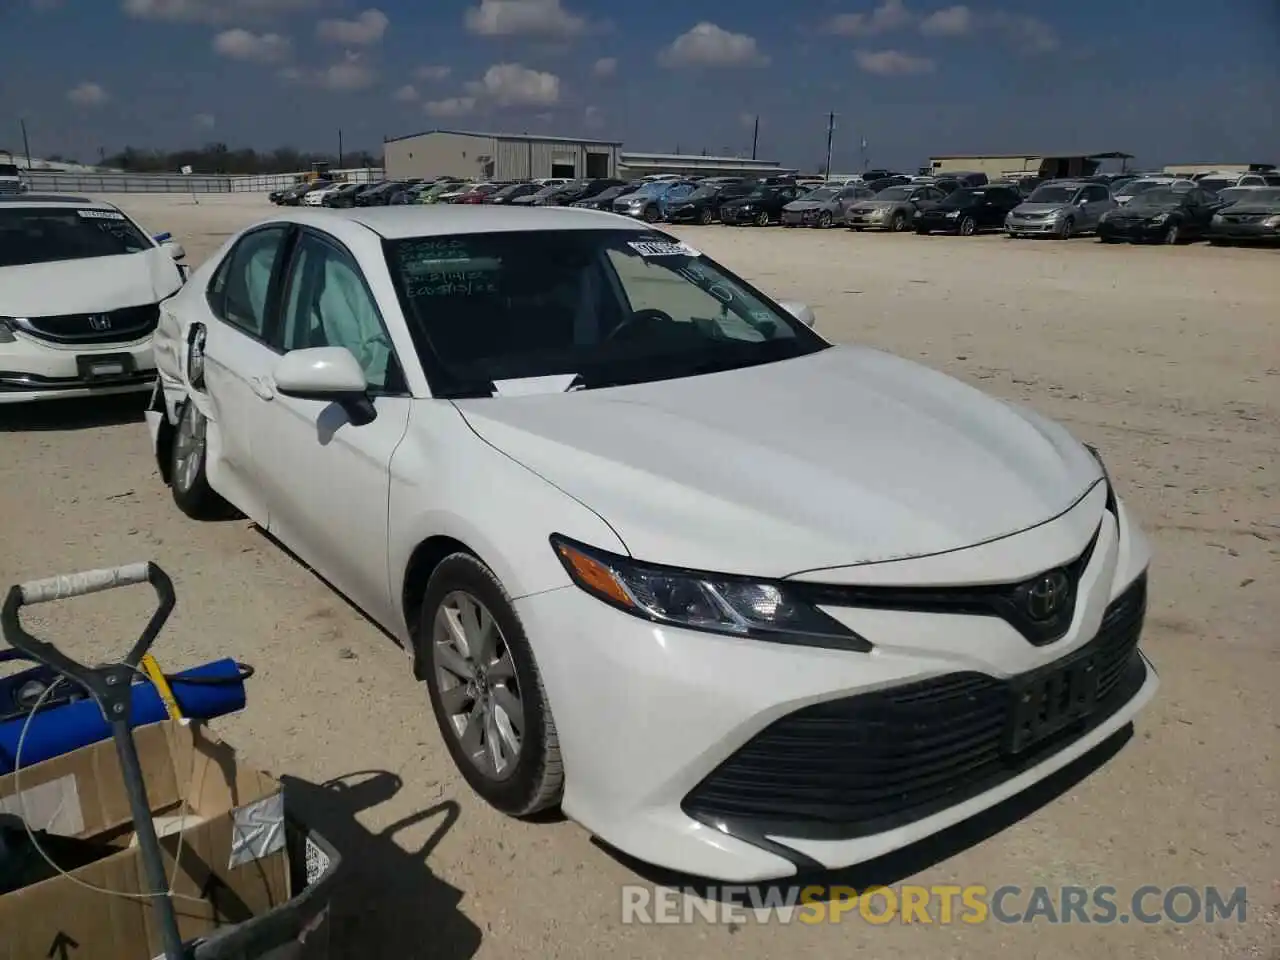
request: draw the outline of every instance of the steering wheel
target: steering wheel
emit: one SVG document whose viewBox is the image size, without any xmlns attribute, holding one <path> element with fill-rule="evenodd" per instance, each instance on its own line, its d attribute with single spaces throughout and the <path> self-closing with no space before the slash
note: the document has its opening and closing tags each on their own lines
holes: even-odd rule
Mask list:
<svg viewBox="0 0 1280 960">
<path fill-rule="evenodd" d="M 674 318 L 664 311 L 654 308 L 647 308 L 634 311 L 616 327 L 606 335 L 603 342 L 608 343 L 620 338 L 626 331 L 633 330 L 639 323 L 656 321 L 668 323 L 675 323 Z"/>
</svg>

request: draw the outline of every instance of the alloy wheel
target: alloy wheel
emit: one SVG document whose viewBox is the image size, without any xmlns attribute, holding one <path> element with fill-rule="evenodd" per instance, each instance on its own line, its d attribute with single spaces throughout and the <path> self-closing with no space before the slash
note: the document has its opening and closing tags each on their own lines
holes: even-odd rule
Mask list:
<svg viewBox="0 0 1280 960">
<path fill-rule="evenodd" d="M 959 226 L 959 231 L 962 236 L 971 236 L 976 233 L 977 225 L 973 217 L 965 217 L 961 222 Z"/>
<path fill-rule="evenodd" d="M 1178 224 L 1174 223 L 1169 225 L 1165 233 L 1164 238 L 1164 243 L 1171 245 L 1177 244 L 1180 238 L 1180 230 Z"/>
<path fill-rule="evenodd" d="M 819 228 L 827 228 L 831 226 L 833 221 L 832 214 L 828 211 L 823 211 L 819 216 L 817 223 Z"/>
<path fill-rule="evenodd" d="M 205 456 L 207 429 L 207 420 L 195 406 L 193 402 L 189 400 L 178 423 L 174 438 L 174 463 L 175 469 L 172 481 L 183 491 L 191 490 L 198 476 Z"/>
<path fill-rule="evenodd" d="M 481 601 L 467 591 L 456 590 L 446 595 L 436 610 L 432 633 L 434 666 L 440 697 L 449 726 L 467 759 L 486 778 L 496 781 L 506 780 L 514 773 L 520 756 L 525 727 L 523 703 L 514 664 L 502 631 L 490 611 Z"/>
</svg>

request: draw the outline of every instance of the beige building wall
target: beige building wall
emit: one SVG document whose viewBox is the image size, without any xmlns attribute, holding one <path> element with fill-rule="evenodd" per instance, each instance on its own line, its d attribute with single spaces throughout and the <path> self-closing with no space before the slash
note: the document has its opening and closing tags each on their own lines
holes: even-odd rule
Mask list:
<svg viewBox="0 0 1280 960">
<path fill-rule="evenodd" d="M 390 141 L 384 144 L 384 165 L 388 179 L 400 179 L 414 177 L 456 176 L 462 178 L 480 178 L 485 176 L 485 159 L 494 160 L 497 146 L 492 138 L 460 134 L 437 132 Z"/>
<path fill-rule="evenodd" d="M 1223 172 L 1233 172 L 1243 174 L 1250 172 L 1250 164 L 1236 164 L 1226 163 L 1222 164 L 1203 163 L 1199 164 L 1178 164 L 1168 165 L 1163 168 L 1165 175 L 1189 177 L 1200 173 Z"/>
<path fill-rule="evenodd" d="M 1019 172 L 1034 172 L 1038 170 L 1042 161 L 1042 157 L 1022 156 L 998 156 L 988 157 L 966 156 L 932 157 L 931 161 L 934 173 L 939 175 L 949 173 L 969 172 L 982 173 L 993 179 L 1008 173 Z"/>
</svg>

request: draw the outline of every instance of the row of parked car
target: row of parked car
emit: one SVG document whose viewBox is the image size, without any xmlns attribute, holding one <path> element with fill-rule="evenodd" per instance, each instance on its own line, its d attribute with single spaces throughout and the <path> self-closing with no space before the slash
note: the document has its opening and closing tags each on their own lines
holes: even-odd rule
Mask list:
<svg viewBox="0 0 1280 960">
<path fill-rule="evenodd" d="M 841 226 L 856 231 L 947 233 L 969 236 L 988 231 L 1004 231 L 1012 238 L 1035 237 L 1067 238 L 1094 233 L 1103 241 L 1154 240 L 1170 243 L 1206 238 L 1216 243 L 1237 240 L 1280 240 L 1280 174 L 1206 174 L 1186 179 L 1160 175 L 1106 174 L 1054 181 L 1031 176 L 992 180 L 982 173 L 959 173 L 942 176 L 910 176 L 883 170 L 844 180 L 805 182 L 789 176 L 684 178 L 660 174 L 632 181 L 604 178 L 581 180 L 551 179 L 510 182 L 477 182 L 448 177 L 358 184 L 317 182 L 271 197 L 276 203 L 340 207 L 404 204 L 504 204 L 512 206 L 572 206 L 606 211 L 650 222 L 827 228 Z"/>
</svg>

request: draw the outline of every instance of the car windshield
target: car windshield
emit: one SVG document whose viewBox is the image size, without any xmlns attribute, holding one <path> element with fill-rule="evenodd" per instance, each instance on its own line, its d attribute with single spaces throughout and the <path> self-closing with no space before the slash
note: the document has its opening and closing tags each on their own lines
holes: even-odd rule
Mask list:
<svg viewBox="0 0 1280 960">
<path fill-rule="evenodd" d="M 875 195 L 875 200 L 892 201 L 896 201 L 907 200 L 912 193 L 912 189 L 904 186 L 893 186 L 882 190 Z"/>
<path fill-rule="evenodd" d="M 813 190 L 803 196 L 804 200 L 809 201 L 822 202 L 832 199 L 837 196 L 839 191 L 835 188 L 820 187 Z"/>
<path fill-rule="evenodd" d="M 1063 204 L 1070 203 L 1077 192 L 1077 188 L 1073 187 L 1046 185 L 1037 188 L 1028 198 L 1028 203 Z"/>
<path fill-rule="evenodd" d="M 1235 186 L 1239 178 L 1230 178 L 1212 177 L 1200 179 L 1197 184 L 1201 189 L 1212 192 L 1217 192 Z"/>
<path fill-rule="evenodd" d="M 629 188 L 625 186 L 614 186 L 608 188 L 597 194 L 594 199 L 601 200 L 605 200 L 612 199 L 619 196 Z"/>
<path fill-rule="evenodd" d="M 1185 195 L 1186 191 L 1176 191 L 1168 186 L 1159 186 L 1145 191 L 1131 201 L 1130 206 L 1135 208 L 1142 207 L 1165 207 L 1179 204 Z"/>
<path fill-rule="evenodd" d="M 688 199 L 693 200 L 699 200 L 709 198 L 718 194 L 723 188 L 719 185 L 705 185 L 699 187 L 690 194 Z"/>
<path fill-rule="evenodd" d="M 1236 202 L 1272 204 L 1280 203 L 1280 187 L 1238 187 L 1224 190 L 1219 193 L 1218 197 L 1227 202 L 1232 203 Z"/>
<path fill-rule="evenodd" d="M 533 194 L 535 198 L 540 199 L 548 197 L 564 189 L 564 185 L 559 184 L 543 187 Z"/>
<path fill-rule="evenodd" d="M 105 209 L 80 209 L 68 207 L 21 207 L 0 210 L 0 267 L 16 266 L 79 259 L 133 254 L 153 248 L 154 244 L 121 212 Z"/>
<path fill-rule="evenodd" d="M 985 196 L 985 190 L 965 187 L 956 190 L 947 196 L 939 205 L 948 208 L 960 207 L 975 202 Z"/>
<path fill-rule="evenodd" d="M 761 187 L 754 189 L 746 195 L 745 199 L 754 200 L 762 200 L 774 197 L 775 191 L 773 187 Z"/>
<path fill-rule="evenodd" d="M 0 163 L 0 176 L 7 177 L 15 177 L 19 176 L 19 169 L 16 164 L 4 163 Z"/>
<path fill-rule="evenodd" d="M 385 255 L 417 349 L 436 397 L 488 397 L 495 393 L 495 382 L 550 376 L 575 376 L 586 389 L 698 375 L 797 357 L 824 349 L 827 342 L 727 270 L 676 239 L 654 231 L 595 230 L 509 231 L 384 241 Z"/>
<path fill-rule="evenodd" d="M 1158 181 L 1152 181 L 1136 180 L 1124 185 L 1118 194 L 1124 196 L 1136 196 L 1150 190 L 1157 188 L 1167 188 L 1169 184 Z"/>
</svg>

